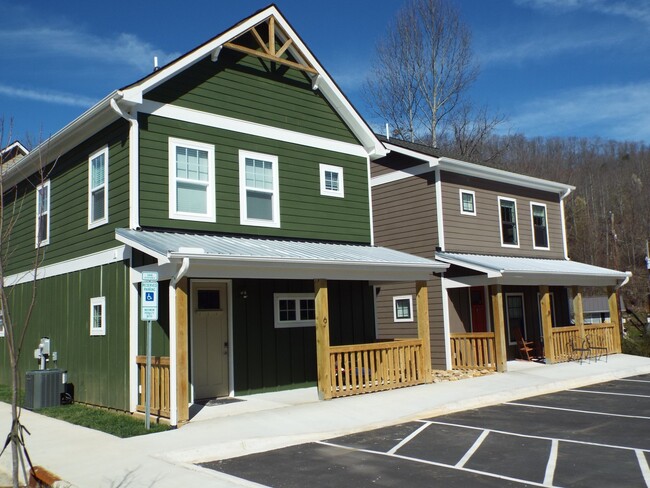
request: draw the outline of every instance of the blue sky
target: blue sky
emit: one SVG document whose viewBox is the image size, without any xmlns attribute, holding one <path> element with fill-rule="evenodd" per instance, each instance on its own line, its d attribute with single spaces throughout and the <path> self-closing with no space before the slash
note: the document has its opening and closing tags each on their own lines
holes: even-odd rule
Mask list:
<svg viewBox="0 0 650 488">
<path fill-rule="evenodd" d="M 650 142 L 650 3 L 646 0 L 456 0 L 462 14 L 472 31 L 475 56 L 482 71 L 470 94 L 474 102 L 507 115 L 502 131 L 533 136 L 598 136 L 602 138 Z M 113 90 L 137 80 L 151 71 L 154 54 L 164 63 L 193 48 L 268 4 L 258 0 L 209 0 L 112 3 L 70 0 L 58 2 L 0 0 L 3 24 L 0 34 L 0 116 L 4 117 L 4 140 L 5 144 L 11 118 L 14 138 L 36 142 L 54 133 Z M 374 47 L 402 2 L 391 0 L 330 0 L 317 4 L 296 0 L 278 0 L 278 7 L 365 118 L 380 128 L 382 122 L 373 118 L 361 95 L 362 83 L 372 65 Z"/>
</svg>

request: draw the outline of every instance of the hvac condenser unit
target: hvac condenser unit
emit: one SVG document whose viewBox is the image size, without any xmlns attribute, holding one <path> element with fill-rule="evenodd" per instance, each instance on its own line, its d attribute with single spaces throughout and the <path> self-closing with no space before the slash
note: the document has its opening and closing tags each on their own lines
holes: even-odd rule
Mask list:
<svg viewBox="0 0 650 488">
<path fill-rule="evenodd" d="M 61 404 L 61 395 L 64 391 L 63 378 L 64 371 L 59 369 L 53 369 L 49 370 L 38 370 L 26 372 L 24 407 L 30 410 L 40 409 L 46 407 L 57 406 Z"/>
</svg>

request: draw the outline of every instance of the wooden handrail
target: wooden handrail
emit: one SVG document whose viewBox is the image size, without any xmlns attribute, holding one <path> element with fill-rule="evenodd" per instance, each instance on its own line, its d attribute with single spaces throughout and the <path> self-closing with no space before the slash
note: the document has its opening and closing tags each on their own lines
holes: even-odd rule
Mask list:
<svg viewBox="0 0 650 488">
<path fill-rule="evenodd" d="M 496 357 L 495 332 L 477 332 L 475 333 L 458 333 L 450 334 L 450 342 L 452 362 L 452 369 L 481 369 L 496 370 Z"/>
<path fill-rule="evenodd" d="M 151 414 L 158 417 L 166 418 L 170 417 L 170 357 L 152 356 L 151 361 L 152 368 L 151 375 Z M 136 363 L 138 367 L 139 389 L 137 411 L 145 412 L 146 382 L 146 356 L 136 356 Z"/>
</svg>

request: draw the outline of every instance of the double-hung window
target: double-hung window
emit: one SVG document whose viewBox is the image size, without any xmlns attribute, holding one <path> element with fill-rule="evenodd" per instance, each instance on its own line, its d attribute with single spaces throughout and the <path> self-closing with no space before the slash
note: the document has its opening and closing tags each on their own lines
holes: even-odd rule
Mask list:
<svg viewBox="0 0 650 488">
<path fill-rule="evenodd" d="M 90 336 L 102 336 L 106 335 L 106 313 L 105 309 L 106 301 L 105 297 L 96 297 L 90 299 Z"/>
<path fill-rule="evenodd" d="M 502 246 L 509 247 L 519 247 L 519 238 L 517 222 L 517 218 L 516 201 L 512 199 L 502 197 L 498 197 L 499 205 L 500 224 L 501 240 Z"/>
<path fill-rule="evenodd" d="M 475 192 L 471 190 L 467 190 L 459 189 L 460 201 L 460 213 L 464 215 L 471 215 L 476 216 L 475 197 Z"/>
<path fill-rule="evenodd" d="M 320 172 L 320 195 L 339 197 L 344 198 L 343 168 L 325 164 L 319 164 Z"/>
<path fill-rule="evenodd" d="M 306 327 L 315 326 L 315 301 L 313 293 L 304 293 L 284 294 L 274 293 L 275 323 L 275 328 L 302 327 Z"/>
<path fill-rule="evenodd" d="M 103 224 L 108 223 L 108 146 L 89 156 L 89 179 L 88 228 L 92 228 Z"/>
<path fill-rule="evenodd" d="M 547 219 L 547 209 L 545 204 L 539 203 L 531 202 L 531 215 L 533 231 L 533 243 L 535 249 L 549 249 L 549 243 Z"/>
<path fill-rule="evenodd" d="M 39 247 L 49 244 L 50 238 L 50 180 L 44 182 L 36 188 L 36 204 L 35 247 Z"/>
<path fill-rule="evenodd" d="M 190 220 L 208 222 L 216 222 L 215 195 L 215 153 L 213 145 L 173 138 L 169 138 L 169 217 L 173 219 Z"/>
<path fill-rule="evenodd" d="M 239 155 L 240 183 L 240 223 L 244 225 L 250 225 L 268 227 L 280 227 L 279 189 L 278 172 L 278 160 L 277 156 L 256 153 L 240 150 Z"/>
</svg>

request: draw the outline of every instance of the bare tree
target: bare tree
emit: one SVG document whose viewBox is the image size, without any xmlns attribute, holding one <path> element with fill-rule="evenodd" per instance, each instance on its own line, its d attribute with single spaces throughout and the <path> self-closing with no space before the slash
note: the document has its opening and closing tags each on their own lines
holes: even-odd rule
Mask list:
<svg viewBox="0 0 650 488">
<path fill-rule="evenodd" d="M 387 33 L 377 45 L 377 59 L 365 86 L 365 97 L 376 114 L 393 126 L 395 135 L 410 140 L 427 138 L 432 146 L 437 146 L 440 122 L 455 110 L 469 86 L 477 77 L 478 69 L 473 60 L 471 48 L 471 35 L 467 26 L 462 22 L 458 10 L 447 0 L 408 0 L 388 29 Z"/>
</svg>

